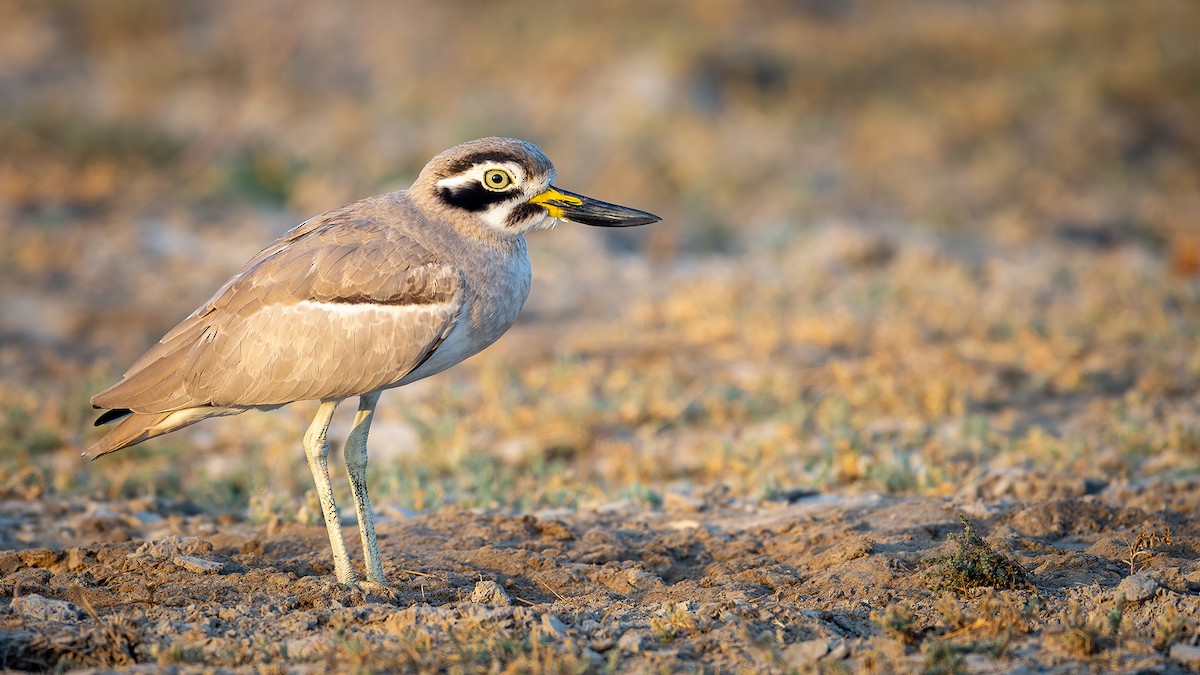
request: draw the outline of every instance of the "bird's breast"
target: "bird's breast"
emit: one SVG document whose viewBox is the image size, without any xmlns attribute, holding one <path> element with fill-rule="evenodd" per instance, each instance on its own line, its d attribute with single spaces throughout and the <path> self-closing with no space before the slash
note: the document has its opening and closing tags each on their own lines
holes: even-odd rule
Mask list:
<svg viewBox="0 0 1200 675">
<path fill-rule="evenodd" d="M 499 339 L 514 323 L 528 296 L 531 284 L 531 266 L 523 240 L 521 246 L 511 253 L 502 257 L 484 256 L 460 268 L 465 282 L 464 301 L 452 328 L 429 358 L 395 385 L 399 386 L 441 372 L 478 353 Z"/>
</svg>

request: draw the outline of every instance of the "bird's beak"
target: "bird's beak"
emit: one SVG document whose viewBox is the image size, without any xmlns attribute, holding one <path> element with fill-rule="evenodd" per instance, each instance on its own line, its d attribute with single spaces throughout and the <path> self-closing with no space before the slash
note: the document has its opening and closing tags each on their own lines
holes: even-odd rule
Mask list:
<svg viewBox="0 0 1200 675">
<path fill-rule="evenodd" d="M 605 202 L 552 187 L 532 198 L 529 202 L 543 207 L 554 218 L 593 226 L 608 227 L 623 227 L 643 225 L 659 221 L 659 217 L 643 211 Z"/>
</svg>

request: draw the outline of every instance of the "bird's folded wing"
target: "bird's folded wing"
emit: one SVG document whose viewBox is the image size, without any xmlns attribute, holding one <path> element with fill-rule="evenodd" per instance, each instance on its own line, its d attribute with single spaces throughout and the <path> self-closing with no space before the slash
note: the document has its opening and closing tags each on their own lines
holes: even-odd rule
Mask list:
<svg viewBox="0 0 1200 675">
<path fill-rule="evenodd" d="M 366 393 L 397 382 L 424 360 L 453 327 L 464 300 L 460 273 L 399 230 L 358 217 L 352 212 L 338 212 L 289 232 L 257 256 L 204 305 L 176 327 L 131 367 L 122 381 L 91 399 L 96 407 L 128 408 L 138 412 L 157 412 L 199 406 L 265 406 L 310 399 L 339 398 Z"/>
</svg>

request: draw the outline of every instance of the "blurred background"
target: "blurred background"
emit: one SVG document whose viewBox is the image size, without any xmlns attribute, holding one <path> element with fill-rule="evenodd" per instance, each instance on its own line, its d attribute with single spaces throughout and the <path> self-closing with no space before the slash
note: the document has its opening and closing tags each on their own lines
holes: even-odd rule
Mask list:
<svg viewBox="0 0 1200 675">
<path fill-rule="evenodd" d="M 363 196 L 406 187 L 431 155 L 465 140 L 486 135 L 517 136 L 539 144 L 556 163 L 561 187 L 658 213 L 662 223 L 618 234 L 569 225 L 532 237 L 535 288 L 519 325 L 496 346 L 450 373 L 386 395 L 372 438 L 372 487 L 377 503 L 407 511 L 456 504 L 497 508 L 567 507 L 629 498 L 653 505 L 716 493 L 757 500 L 785 499 L 808 490 L 1020 496 L 1022 490 L 1086 491 L 1107 481 L 1197 474 L 1200 468 L 1200 8 L 1193 0 L 1131 3 L 1058 0 L 846 0 L 531 2 L 49 1 L 0 3 L 0 496 L 178 497 L 211 508 L 290 517 L 305 503 L 309 480 L 299 440 L 313 405 L 211 421 L 86 466 L 77 455 L 96 435 L 87 401 L 271 239 L 306 218 Z"/>
</svg>

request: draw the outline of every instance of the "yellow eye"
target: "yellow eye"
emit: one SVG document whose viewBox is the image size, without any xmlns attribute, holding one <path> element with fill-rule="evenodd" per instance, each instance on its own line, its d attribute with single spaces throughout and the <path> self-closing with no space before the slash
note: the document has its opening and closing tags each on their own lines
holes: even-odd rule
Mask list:
<svg viewBox="0 0 1200 675">
<path fill-rule="evenodd" d="M 496 168 L 487 170 L 484 174 L 483 183 L 487 189 L 495 191 L 502 191 L 509 187 L 513 182 L 511 175 L 505 170 Z"/>
</svg>

